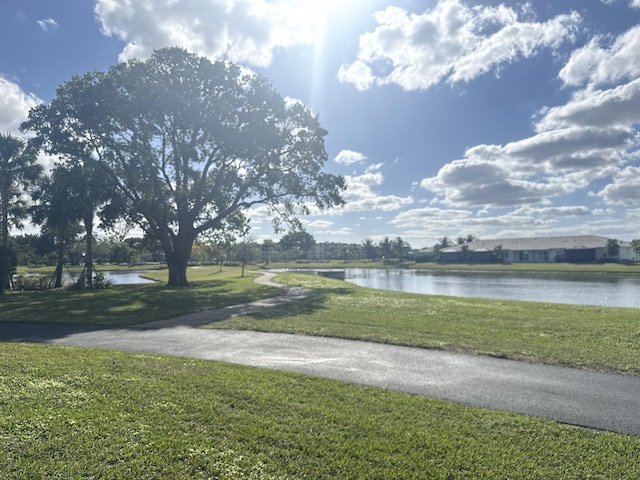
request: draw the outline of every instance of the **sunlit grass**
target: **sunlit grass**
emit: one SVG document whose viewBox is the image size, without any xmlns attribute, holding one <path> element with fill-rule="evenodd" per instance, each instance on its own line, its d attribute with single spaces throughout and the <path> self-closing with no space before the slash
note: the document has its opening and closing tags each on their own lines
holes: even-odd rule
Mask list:
<svg viewBox="0 0 640 480">
<path fill-rule="evenodd" d="M 207 326 L 211 328 L 234 328 L 328 336 L 475 353 L 590 369 L 640 374 L 640 318 L 638 309 L 605 307 L 424 295 L 369 289 L 315 275 L 286 273 L 278 276 L 278 281 L 305 286 L 314 290 L 309 297 L 291 304 L 228 319 Z"/>
<path fill-rule="evenodd" d="M 640 438 L 568 427 L 552 421 L 501 412 L 495 412 L 374 388 L 292 374 L 190 359 L 76 348 L 0 343 L 0 437 L 0 473 L 2 478 L 23 479 L 58 478 L 155 478 L 278 479 L 291 478 L 424 479 L 640 478 L 640 464 L 637 460 Z"/>
</svg>

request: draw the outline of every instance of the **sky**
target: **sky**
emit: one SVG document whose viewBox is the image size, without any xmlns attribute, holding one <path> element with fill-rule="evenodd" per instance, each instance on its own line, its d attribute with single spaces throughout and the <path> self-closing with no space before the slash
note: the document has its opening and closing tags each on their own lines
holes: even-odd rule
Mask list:
<svg viewBox="0 0 640 480">
<path fill-rule="evenodd" d="M 471 234 L 480 239 L 591 234 L 629 241 L 640 236 L 640 0 L 532 0 L 527 2 L 483 0 L 3 0 L 0 4 L 0 132 L 16 133 L 32 106 L 53 100 L 57 86 L 76 75 L 107 68 L 120 61 L 148 57 L 154 49 L 176 45 L 209 58 L 233 61 L 269 78 L 280 95 L 300 100 L 317 114 L 328 133 L 325 144 L 329 159 L 324 170 L 346 177 L 345 206 L 303 217 L 304 228 L 318 241 L 357 243 L 400 237 L 414 248 L 430 247 L 444 236 L 454 239 Z M 277 239 L 263 208 L 251 212 L 252 239 Z"/>
</svg>

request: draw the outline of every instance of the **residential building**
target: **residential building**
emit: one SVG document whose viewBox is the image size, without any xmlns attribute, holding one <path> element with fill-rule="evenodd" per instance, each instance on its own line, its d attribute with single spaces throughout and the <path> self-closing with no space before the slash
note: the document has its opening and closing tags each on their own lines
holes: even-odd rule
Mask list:
<svg viewBox="0 0 640 480">
<path fill-rule="evenodd" d="M 464 262 L 479 263 L 485 263 L 499 261 L 506 263 L 531 262 L 555 262 L 586 263 L 606 261 L 630 261 L 636 259 L 630 242 L 617 241 L 619 248 L 619 254 L 613 258 L 606 256 L 606 246 L 609 239 L 604 237 L 591 235 L 578 235 L 576 236 L 542 237 L 504 239 L 478 240 L 465 244 L 452 246 L 440 250 L 440 261 L 448 263 Z"/>
</svg>

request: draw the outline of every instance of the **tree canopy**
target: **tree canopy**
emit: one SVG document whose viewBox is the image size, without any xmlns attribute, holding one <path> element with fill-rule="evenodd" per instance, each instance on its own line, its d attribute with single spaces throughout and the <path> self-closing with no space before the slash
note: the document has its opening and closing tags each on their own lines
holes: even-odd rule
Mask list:
<svg viewBox="0 0 640 480">
<path fill-rule="evenodd" d="M 12 223 L 19 227 L 20 220 L 27 216 L 27 209 L 22 195 L 25 189 L 36 181 L 41 173 L 42 168 L 37 162 L 37 158 L 33 149 L 23 140 L 13 135 L 0 133 L 0 200 L 1 246 L 8 247 L 9 225 Z"/>
<path fill-rule="evenodd" d="M 33 131 L 41 146 L 51 153 L 70 157 L 94 159 L 126 200 L 128 218 L 160 241 L 167 259 L 170 285 L 187 285 L 186 270 L 194 241 L 199 235 L 214 231 L 243 231 L 248 223 L 246 211 L 255 205 L 266 205 L 277 228 L 283 222 L 296 224 L 297 215 L 307 213 L 312 206 L 323 209 L 342 204 L 343 178 L 321 171 L 328 158 L 324 146 L 325 131 L 316 116 L 300 103 L 281 97 L 266 79 L 229 62 L 214 62 L 177 48 L 166 48 L 155 52 L 147 61 L 133 60 L 112 66 L 107 72 L 91 72 L 71 79 L 59 87 L 51 103 L 33 108 L 22 129 Z"/>
</svg>

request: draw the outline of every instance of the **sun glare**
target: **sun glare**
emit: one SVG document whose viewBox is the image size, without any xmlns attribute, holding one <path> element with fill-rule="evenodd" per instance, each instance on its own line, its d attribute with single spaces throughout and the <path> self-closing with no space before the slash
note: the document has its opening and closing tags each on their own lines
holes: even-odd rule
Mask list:
<svg viewBox="0 0 640 480">
<path fill-rule="evenodd" d="M 342 20 L 346 16 L 354 14 L 358 5 L 363 3 L 365 0 L 306 0 L 301 2 L 301 7 L 305 13 L 313 30 L 314 38 L 316 44 L 324 42 L 326 36 L 331 34 L 331 24 L 335 22 L 338 18 Z"/>
<path fill-rule="evenodd" d="M 300 25 L 307 27 L 313 58 L 313 75 L 309 102 L 314 106 L 322 95 L 328 68 L 327 57 L 331 43 L 335 49 L 335 40 L 341 33 L 350 19 L 361 13 L 360 7 L 364 5 L 367 0 L 297 0 L 295 4 L 291 4 Z"/>
</svg>

